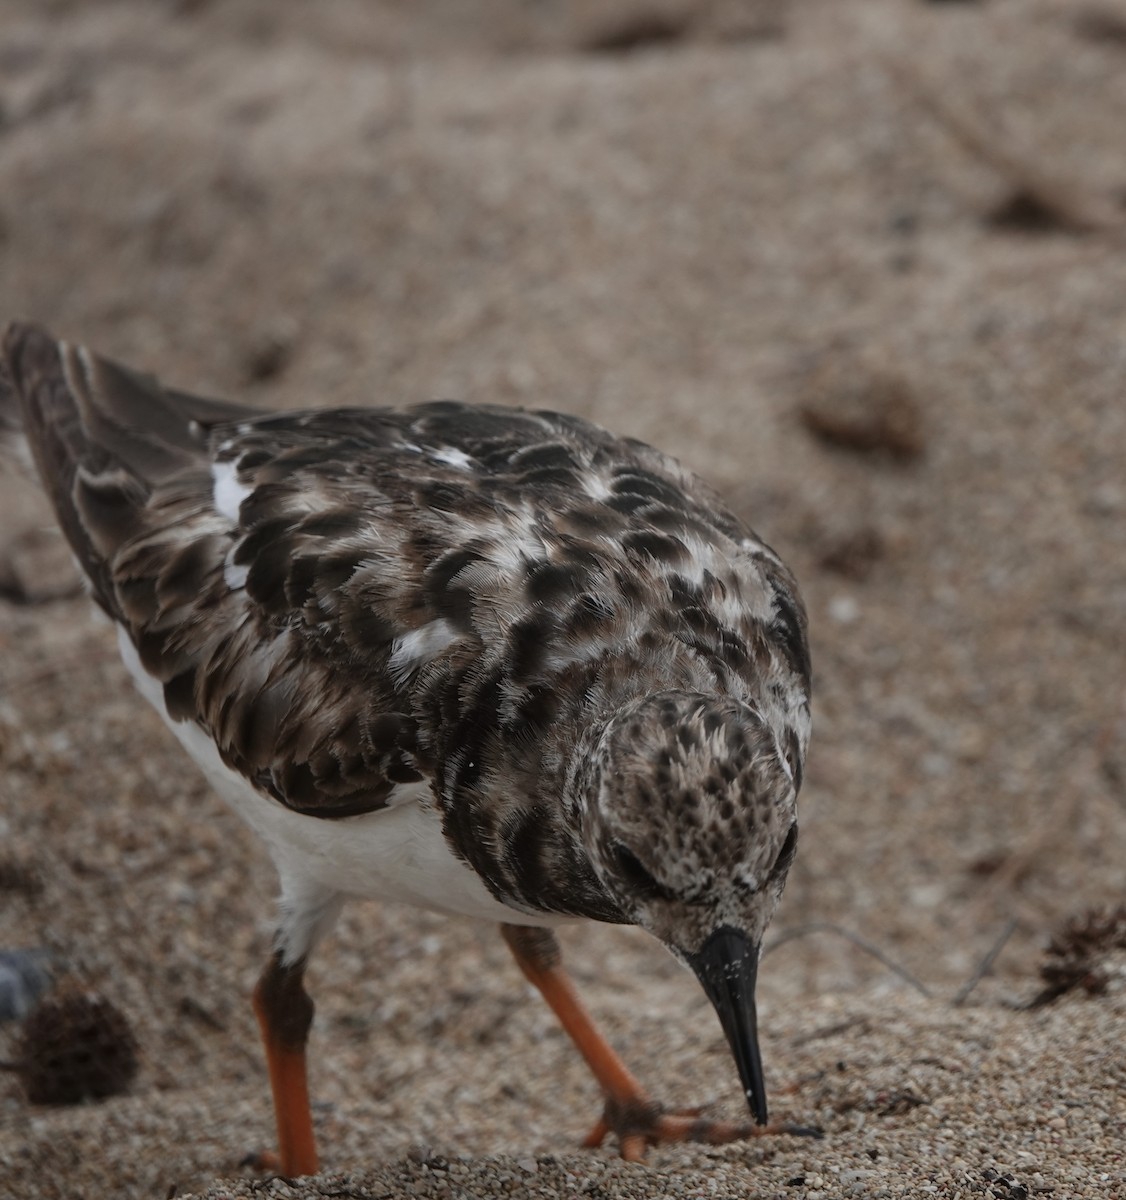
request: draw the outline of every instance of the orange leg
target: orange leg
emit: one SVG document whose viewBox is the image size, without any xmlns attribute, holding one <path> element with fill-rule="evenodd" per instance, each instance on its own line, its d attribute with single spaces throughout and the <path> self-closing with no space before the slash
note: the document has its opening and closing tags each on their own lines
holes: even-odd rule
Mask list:
<svg viewBox="0 0 1126 1200">
<path fill-rule="evenodd" d="M 253 1001 L 265 1048 L 278 1134 L 278 1166 L 282 1175 L 292 1178 L 317 1173 L 318 1161 L 308 1096 L 305 1048 L 314 1010 L 313 1003 L 303 987 L 304 961 L 285 967 L 279 954 L 275 954 L 264 969 L 254 990 Z M 264 1155 L 257 1160 L 260 1166 L 275 1165 L 272 1156 Z"/>
<path fill-rule="evenodd" d="M 769 1133 L 798 1132 L 794 1127 L 779 1125 L 759 1126 L 751 1122 L 727 1122 L 706 1120 L 691 1112 L 667 1113 L 650 1098 L 594 1024 L 562 966 L 558 942 L 550 930 L 502 924 L 501 931 L 525 976 L 540 991 L 590 1068 L 607 1098 L 604 1112 L 583 1143 L 588 1146 L 598 1146 L 611 1131 L 618 1135 L 621 1158 L 639 1162 L 649 1145 L 664 1142 L 699 1142 L 718 1144 Z"/>
</svg>

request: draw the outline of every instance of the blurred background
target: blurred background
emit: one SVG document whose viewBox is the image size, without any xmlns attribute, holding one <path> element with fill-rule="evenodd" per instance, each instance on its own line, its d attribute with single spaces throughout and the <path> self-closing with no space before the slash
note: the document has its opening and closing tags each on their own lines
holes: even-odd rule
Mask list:
<svg viewBox="0 0 1126 1200">
<path fill-rule="evenodd" d="M 714 484 L 797 571 L 811 616 L 816 696 L 799 853 L 761 978 L 764 1037 L 772 1088 L 851 1055 L 893 1071 L 918 1031 L 978 1018 L 1003 1040 L 1044 986 L 1043 948 L 1068 919 L 1123 901 L 1126 851 L 1126 7 L 1118 0 L 425 0 L 106 0 L 0 0 L 0 319 L 29 318 L 184 388 L 276 407 L 391 404 L 446 397 L 568 410 L 671 451 Z M 201 1186 L 273 1136 L 248 991 L 269 947 L 274 879 L 264 853 L 207 790 L 127 682 L 32 485 L 0 473 L 0 950 L 14 950 L 0 1057 L 9 1057 L 44 962 L 110 997 L 130 1020 L 141 1054 L 131 1096 L 86 1109 L 29 1108 L 18 1078 L 0 1079 L 0 1194 L 25 1195 L 154 1195 Z M 401 1158 L 419 1141 L 464 1153 L 567 1153 L 596 1107 L 589 1084 L 490 929 L 356 904 L 313 966 L 324 1156 L 341 1167 Z M 664 1093 L 738 1101 L 722 1038 L 693 982 L 639 934 L 590 928 L 565 938 L 579 984 L 641 1073 Z M 837 1084 L 823 1080 L 783 1105 L 830 1128 L 852 1118 Z M 921 1120 L 941 1087 L 921 1070 L 892 1120 Z M 895 1005 L 898 1050 L 879 1042 L 885 1004 Z M 1099 1128 L 1122 1130 L 1121 1083 Z M 1099 1046 L 1087 1081 L 1110 1088 Z M 807 1045 L 814 1014 L 829 1033 Z"/>
</svg>

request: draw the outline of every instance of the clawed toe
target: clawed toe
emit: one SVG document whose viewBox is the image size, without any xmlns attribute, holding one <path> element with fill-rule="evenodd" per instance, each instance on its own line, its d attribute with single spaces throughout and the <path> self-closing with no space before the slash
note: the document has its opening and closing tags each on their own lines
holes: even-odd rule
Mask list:
<svg viewBox="0 0 1126 1200">
<path fill-rule="evenodd" d="M 760 1126 L 751 1122 L 730 1122 L 701 1117 L 699 1109 L 688 1109 L 667 1113 L 660 1104 L 644 1098 L 632 1098 L 626 1101 L 608 1098 L 602 1115 L 584 1140 L 583 1145 L 591 1148 L 600 1146 L 611 1133 L 617 1136 L 620 1156 L 627 1161 L 641 1161 L 650 1146 L 671 1143 L 695 1143 L 719 1145 L 756 1137 L 780 1134 L 792 1136 L 822 1137 L 820 1130 L 788 1123 L 774 1123 Z"/>
<path fill-rule="evenodd" d="M 241 1170 L 247 1170 L 266 1175 L 282 1176 L 282 1161 L 276 1152 L 269 1150 L 250 1151 L 239 1161 L 238 1166 Z"/>
<path fill-rule="evenodd" d="M 790 1123 L 780 1123 L 772 1127 L 768 1131 L 796 1137 L 802 1137 L 817 1140 L 823 1139 L 825 1133 L 821 1128 L 814 1126 L 806 1126 Z"/>
</svg>

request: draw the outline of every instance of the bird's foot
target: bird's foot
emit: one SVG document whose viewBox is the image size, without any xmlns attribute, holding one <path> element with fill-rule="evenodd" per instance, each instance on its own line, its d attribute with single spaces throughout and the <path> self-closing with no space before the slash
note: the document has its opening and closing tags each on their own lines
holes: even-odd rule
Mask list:
<svg viewBox="0 0 1126 1200">
<path fill-rule="evenodd" d="M 689 1142 L 717 1145 L 763 1136 L 778 1135 L 821 1137 L 820 1130 L 782 1122 L 759 1125 L 750 1121 L 738 1122 L 716 1120 L 701 1116 L 699 1108 L 667 1112 L 663 1106 L 642 1096 L 625 1099 L 608 1098 L 601 1116 L 582 1143 L 587 1147 L 599 1147 L 610 1133 L 617 1137 L 620 1157 L 625 1161 L 640 1162 L 649 1147 L 660 1144 Z"/>
<path fill-rule="evenodd" d="M 270 1176 L 283 1176 L 283 1170 L 280 1156 L 273 1150 L 258 1150 L 247 1153 L 238 1163 L 239 1168 Z"/>
</svg>

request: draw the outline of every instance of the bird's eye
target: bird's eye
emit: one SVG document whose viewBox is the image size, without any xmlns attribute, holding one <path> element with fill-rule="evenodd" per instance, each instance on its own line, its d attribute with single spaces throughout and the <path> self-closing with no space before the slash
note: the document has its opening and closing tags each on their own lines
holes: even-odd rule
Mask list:
<svg viewBox="0 0 1126 1200">
<path fill-rule="evenodd" d="M 798 839 L 798 826 L 796 821 L 791 824 L 782 846 L 771 872 L 772 877 L 778 878 L 788 872 L 796 854 Z"/>
<path fill-rule="evenodd" d="M 621 843 L 616 843 L 612 850 L 616 872 L 623 882 L 634 892 L 643 897 L 670 900 L 675 898 L 674 893 L 652 876 L 634 853 Z"/>
</svg>

